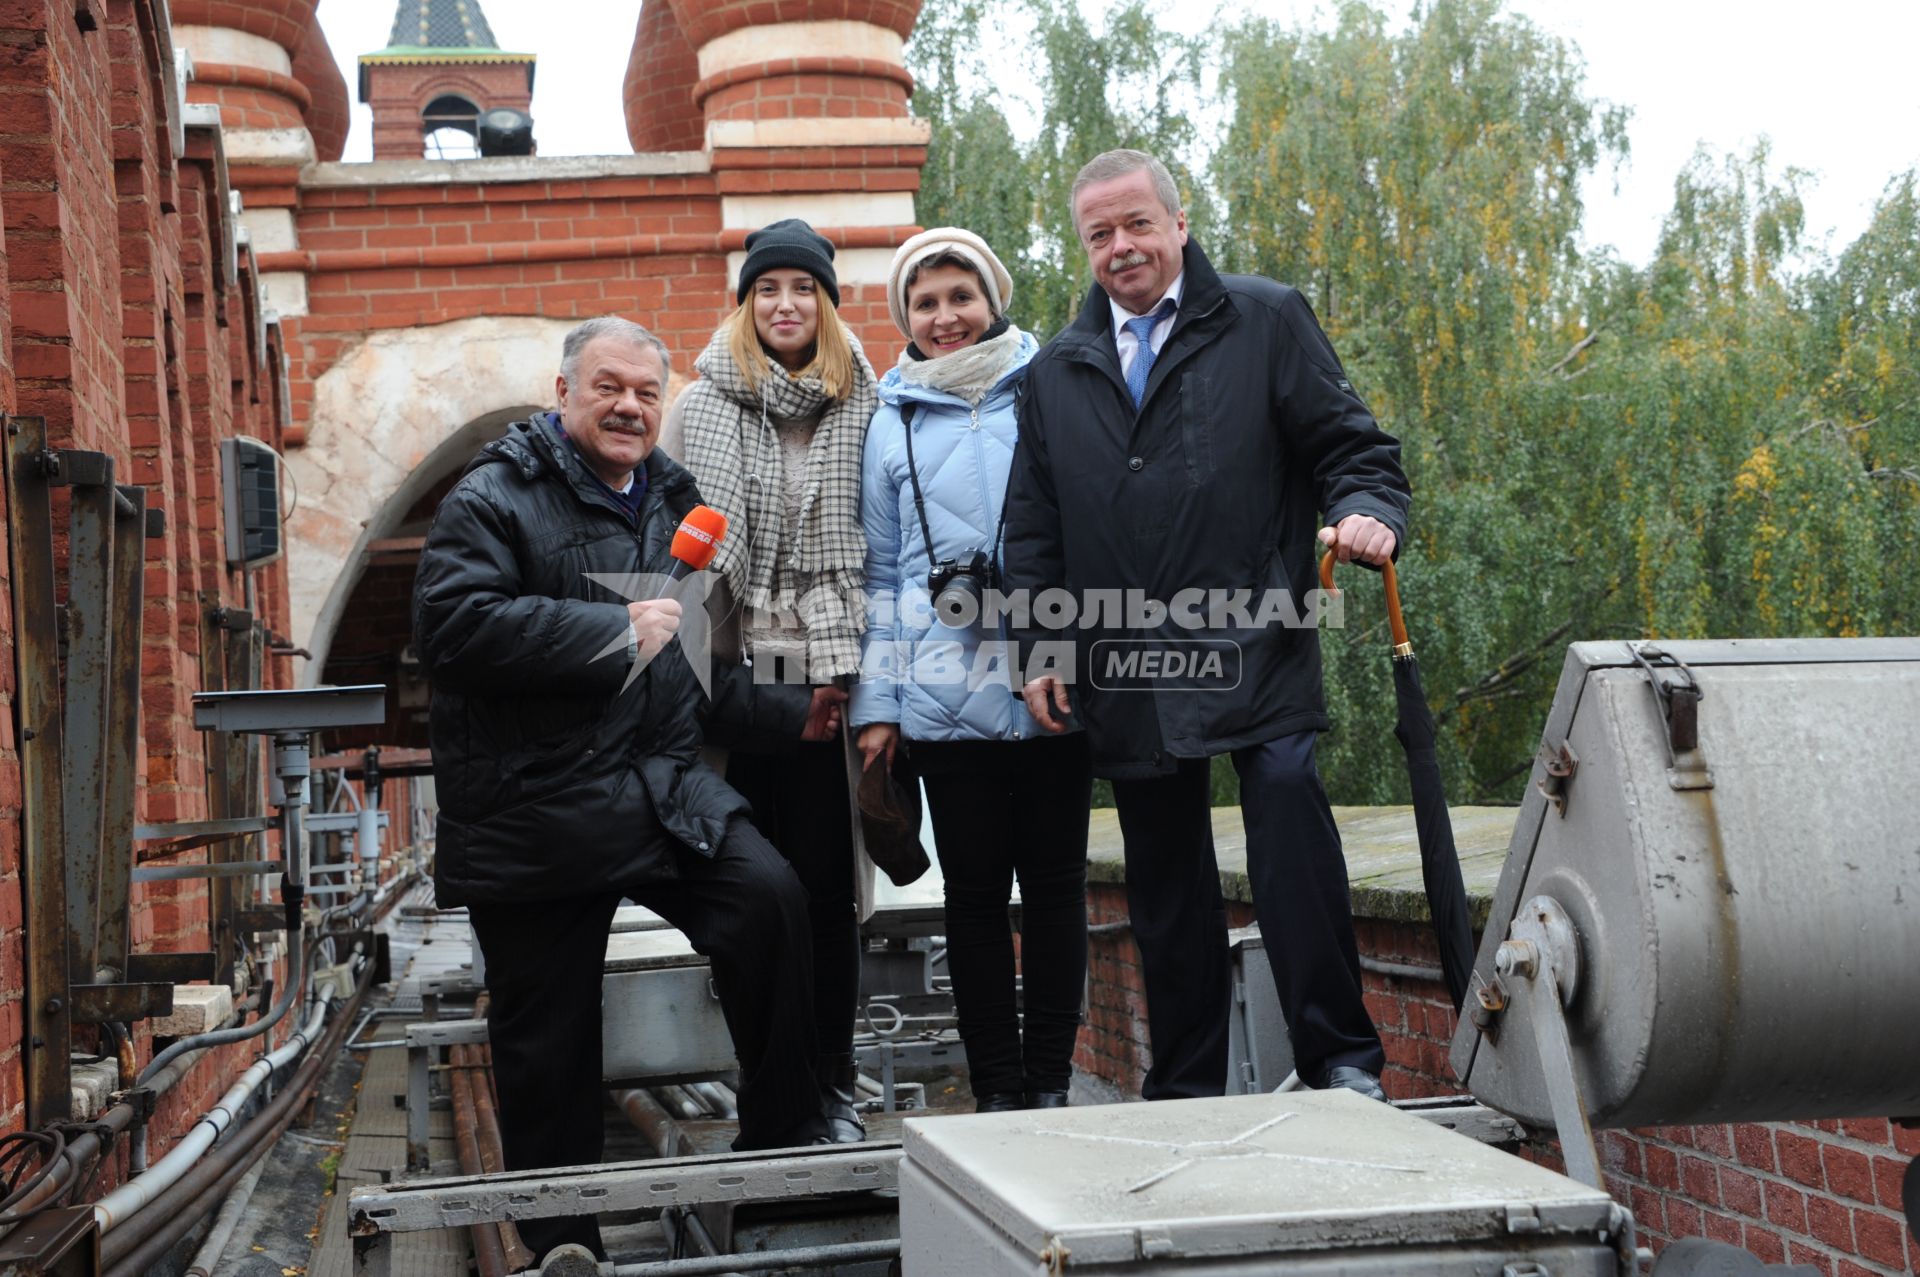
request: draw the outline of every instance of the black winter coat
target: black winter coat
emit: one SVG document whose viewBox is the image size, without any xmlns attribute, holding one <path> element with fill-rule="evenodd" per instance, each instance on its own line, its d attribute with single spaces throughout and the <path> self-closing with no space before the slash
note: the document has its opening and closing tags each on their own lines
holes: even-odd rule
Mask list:
<svg viewBox="0 0 1920 1277">
<path fill-rule="evenodd" d="M 511 424 L 505 437 L 485 447 L 439 507 L 422 552 L 414 595 L 414 643 L 433 686 L 430 732 L 438 802 L 436 897 L 444 905 L 560 897 L 631 889 L 674 877 L 679 856 L 712 853 L 747 802 L 698 760 L 702 713 L 710 711 L 744 728 L 797 736 L 806 716 L 808 689 L 753 685 L 743 667 L 716 668 L 710 707 L 676 639 L 626 688 L 626 601 L 586 575 L 666 572 L 673 530 L 700 498 L 690 474 L 656 449 L 646 460 L 647 492 L 637 520 L 631 520 L 548 424 L 538 420 Z"/>
<path fill-rule="evenodd" d="M 1071 700 L 1090 737 L 1096 774 L 1132 778 L 1167 774 L 1180 758 L 1206 757 L 1302 730 L 1327 729 L 1317 631 L 1274 624 L 1250 626 L 1210 601 L 1245 590 L 1254 610 L 1265 590 L 1286 590 L 1302 615 L 1316 583 L 1317 528 L 1357 513 L 1380 519 L 1405 543 L 1409 491 L 1395 439 L 1383 432 L 1349 382 L 1307 302 L 1291 287 L 1257 276 L 1219 276 L 1191 239 L 1184 250 L 1185 279 L 1179 311 L 1136 411 L 1121 371 L 1107 295 L 1096 284 L 1075 319 L 1030 364 L 1006 509 L 1005 580 L 1011 590 L 1063 587 L 1082 600 L 1088 592 L 1133 589 L 1164 604 L 1184 590 L 1216 591 L 1198 614 L 1223 626 L 1106 625 L 1079 628 Z M 1228 656 L 1221 678 L 1182 680 L 1135 678 L 1114 657 L 1171 645 L 1193 652 L 1196 639 Z M 1061 638 L 1028 626 L 1021 639 Z"/>
</svg>

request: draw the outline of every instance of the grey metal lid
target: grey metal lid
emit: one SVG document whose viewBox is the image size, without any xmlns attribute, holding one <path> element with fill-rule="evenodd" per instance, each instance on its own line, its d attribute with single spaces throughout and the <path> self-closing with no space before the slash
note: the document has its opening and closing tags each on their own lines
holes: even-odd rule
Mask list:
<svg viewBox="0 0 1920 1277">
<path fill-rule="evenodd" d="M 608 974 L 668 968 L 708 965 L 708 959 L 694 951 L 688 937 L 676 930 L 650 930 L 630 932 L 617 932 L 609 936 L 604 968 Z"/>
<path fill-rule="evenodd" d="M 1156 1258 L 1281 1254 L 1383 1244 L 1451 1244 L 1521 1231 L 1596 1234 L 1608 1226 L 1614 1206 L 1603 1193 L 1386 1105 L 1337 1090 L 909 1120 L 904 1124 L 905 1159 L 951 1190 L 1035 1260 L 1047 1249 L 1065 1247 L 1074 1266 Z"/>
</svg>

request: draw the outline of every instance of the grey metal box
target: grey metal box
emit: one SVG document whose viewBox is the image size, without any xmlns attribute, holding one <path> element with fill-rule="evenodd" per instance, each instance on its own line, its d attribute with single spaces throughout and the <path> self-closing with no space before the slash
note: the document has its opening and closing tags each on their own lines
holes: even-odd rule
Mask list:
<svg viewBox="0 0 1920 1277">
<path fill-rule="evenodd" d="M 719 1000 L 712 989 L 708 959 L 696 953 L 680 931 L 662 929 L 613 933 L 609 939 L 603 982 L 603 1077 L 610 1082 L 661 1082 L 709 1077 L 736 1068 L 736 1056 Z"/>
<path fill-rule="evenodd" d="M 1631 1219 L 1604 1193 L 1378 1102 L 1339 1090 L 907 1120 L 900 1177 L 902 1255 L 905 1277 L 1029 1277 L 1036 1273 L 1204 1274 L 1225 1277 L 1278 1272 L 1319 1277 L 1400 1274 L 1566 1277 L 1617 1277 L 1632 1253 Z"/>
<path fill-rule="evenodd" d="M 1227 1095 L 1252 1094 L 1275 1091 L 1295 1068 L 1286 1019 L 1279 1003 L 1273 971 L 1257 924 L 1229 931 L 1233 977 L 1233 1002 L 1229 1026 Z"/>
</svg>

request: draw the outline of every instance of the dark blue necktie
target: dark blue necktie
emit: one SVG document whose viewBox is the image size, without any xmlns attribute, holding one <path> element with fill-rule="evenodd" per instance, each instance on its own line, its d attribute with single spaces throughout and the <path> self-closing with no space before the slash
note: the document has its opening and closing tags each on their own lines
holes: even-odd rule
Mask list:
<svg viewBox="0 0 1920 1277">
<path fill-rule="evenodd" d="M 1153 327 L 1174 311 L 1175 305 L 1172 298 L 1163 300 L 1150 314 L 1123 321 L 1125 329 L 1134 335 L 1139 345 L 1127 375 L 1127 384 L 1136 409 L 1141 406 L 1149 376 L 1157 357 L 1150 341 L 1150 333 Z"/>
</svg>

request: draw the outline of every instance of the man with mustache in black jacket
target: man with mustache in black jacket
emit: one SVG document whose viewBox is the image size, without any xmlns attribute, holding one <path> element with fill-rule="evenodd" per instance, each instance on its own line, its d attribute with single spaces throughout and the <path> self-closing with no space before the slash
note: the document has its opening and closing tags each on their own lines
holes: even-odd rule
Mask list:
<svg viewBox="0 0 1920 1277">
<path fill-rule="evenodd" d="M 1072 187 L 1074 222 L 1096 280 L 1077 317 L 1030 364 L 1007 503 L 1005 573 L 1010 591 L 1067 590 L 1079 604 L 1078 678 L 1027 668 L 1027 705 L 1050 731 L 1069 713 L 1085 724 L 1097 775 L 1110 777 L 1123 833 L 1131 926 L 1142 955 L 1153 1061 L 1142 1091 L 1147 1099 L 1221 1094 L 1225 1086 L 1231 964 L 1209 812 L 1210 757 L 1229 753 L 1241 778 L 1249 877 L 1301 1077 L 1312 1087 L 1346 1087 L 1379 1099 L 1384 1051 L 1364 1004 L 1341 842 L 1314 764 L 1315 734 L 1328 728 L 1316 630 L 1272 619 L 1298 616 L 1310 597 L 1322 543 L 1343 561 L 1386 562 L 1404 540 L 1409 493 L 1395 440 L 1383 432 L 1350 384 L 1307 303 L 1295 289 L 1257 276 L 1219 276 L 1189 235 L 1177 188 L 1163 163 L 1139 151 L 1110 151 L 1087 164 Z M 1087 601 L 1131 592 L 1150 604 L 1094 627 Z M 1142 681 L 1125 672 L 1196 665 L 1221 675 Z M 1182 595 L 1210 600 L 1204 621 L 1178 606 Z M 1029 627 L 1022 634 L 1030 651 L 1050 636 Z"/>
<path fill-rule="evenodd" d="M 697 759 L 706 711 L 748 730 L 825 739 L 838 708 L 801 688 L 755 684 L 739 666 L 714 669 L 710 701 L 689 662 L 709 654 L 682 650 L 677 599 L 623 602 L 593 579 L 667 573 L 674 530 L 700 499 L 690 474 L 656 449 L 668 373 L 666 347 L 643 327 L 613 316 L 584 321 L 566 336 L 556 390 L 559 409 L 513 425 L 479 454 L 437 510 L 418 568 L 414 600 L 414 641 L 432 681 L 431 738 L 439 811 L 435 881 L 440 905 L 466 905 L 486 963 L 489 1030 L 507 1170 L 598 1163 L 604 1137 L 600 990 L 611 919 L 623 896 L 653 908 L 708 956 L 739 1059 L 740 1150 L 815 1143 L 827 1132 L 814 1067 L 807 895 L 788 863 L 749 823 L 747 802 Z M 537 1256 L 572 1242 L 605 1257 L 593 1218 L 524 1221 L 519 1231 Z"/>
</svg>

